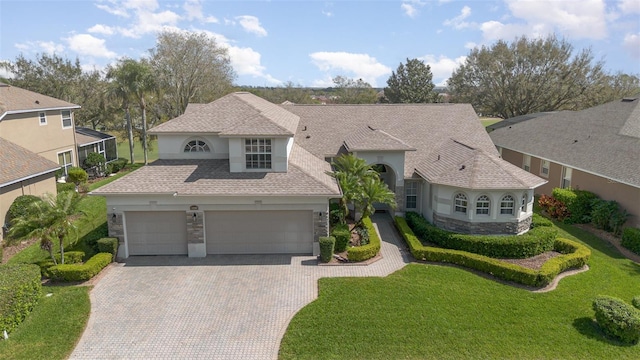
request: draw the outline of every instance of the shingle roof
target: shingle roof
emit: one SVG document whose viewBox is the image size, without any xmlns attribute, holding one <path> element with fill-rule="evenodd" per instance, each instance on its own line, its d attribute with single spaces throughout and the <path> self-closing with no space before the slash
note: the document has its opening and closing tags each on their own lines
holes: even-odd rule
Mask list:
<svg viewBox="0 0 640 360">
<path fill-rule="evenodd" d="M 41 174 L 57 171 L 61 166 L 5 139 L 0 138 L 0 162 L 2 165 L 2 171 L 0 171 L 0 186 L 7 185 L 21 179 L 29 178 Z"/>
<path fill-rule="evenodd" d="M 347 150 L 351 152 L 356 151 L 374 151 L 378 150 L 385 151 L 414 151 L 415 149 L 399 139 L 379 129 L 375 129 L 370 126 L 366 126 L 346 136 L 344 143 Z"/>
<path fill-rule="evenodd" d="M 623 99 L 580 111 L 565 111 L 525 121 L 493 131 L 489 135 L 498 146 L 542 158 L 640 188 L 640 98 Z"/>
<path fill-rule="evenodd" d="M 298 146 L 294 145 L 291 153 L 288 171 L 275 173 L 251 172 L 230 173 L 228 160 L 159 160 L 92 192 L 99 195 L 133 193 L 144 194 L 168 194 L 176 192 L 180 195 L 245 196 L 294 196 L 298 195 L 309 196 L 319 195 L 324 196 L 337 196 L 341 194 L 335 179 L 325 173 L 330 170 L 329 164 L 317 158 Z"/>
<path fill-rule="evenodd" d="M 543 185 L 546 181 L 503 160 L 496 155 L 487 153 L 481 149 L 477 149 L 450 138 L 440 148 L 433 152 L 415 169 L 420 175 L 432 183 L 472 189 L 510 189 L 533 188 Z"/>
<path fill-rule="evenodd" d="M 0 120 L 8 113 L 17 113 L 41 110 L 50 109 L 70 109 L 79 108 L 81 106 L 61 100 L 24 89 L 2 83 L 0 83 Z"/>
<path fill-rule="evenodd" d="M 76 142 L 78 146 L 82 146 L 96 142 L 105 139 L 115 138 L 115 136 L 97 131 L 92 129 L 81 127 L 75 127 L 76 137 Z"/>
<path fill-rule="evenodd" d="M 505 127 L 524 121 L 539 117 L 544 116 L 555 113 L 554 111 L 550 112 L 542 112 L 517 116 L 499 121 L 486 127 L 487 131 L 491 132 L 499 128 Z"/>
<path fill-rule="evenodd" d="M 221 136 L 240 136 L 244 135 L 265 136 L 292 136 L 295 132 L 299 118 L 279 106 L 246 92 L 237 92 L 225 96 L 208 104 L 201 104 L 189 105 L 184 114 L 149 130 L 149 134 L 174 133 L 217 133 Z"/>
</svg>

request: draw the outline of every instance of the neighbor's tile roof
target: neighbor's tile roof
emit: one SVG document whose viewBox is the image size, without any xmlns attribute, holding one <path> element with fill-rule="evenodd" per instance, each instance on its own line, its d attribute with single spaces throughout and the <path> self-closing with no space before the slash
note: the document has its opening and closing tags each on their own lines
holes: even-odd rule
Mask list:
<svg viewBox="0 0 640 360">
<path fill-rule="evenodd" d="M 225 96 L 208 104 L 197 104 L 189 105 L 184 114 L 149 130 L 149 134 L 174 133 L 217 133 L 221 136 L 292 136 L 295 132 L 299 120 L 297 116 L 276 105 L 247 92 L 237 92 Z"/>
<path fill-rule="evenodd" d="M 358 151 L 413 151 L 417 149 L 410 146 L 401 140 L 379 129 L 375 129 L 370 126 L 366 126 L 346 136 L 344 143 L 347 150 L 351 152 Z"/>
<path fill-rule="evenodd" d="M 5 139 L 0 138 L 0 162 L 2 165 L 2 171 L 0 171 L 0 186 L 11 183 L 17 180 L 31 177 L 42 173 L 53 172 L 59 169 L 59 165 Z"/>
<path fill-rule="evenodd" d="M 449 139 L 438 149 L 430 154 L 416 169 L 419 174 L 430 182 L 440 184 L 471 189 L 511 189 L 534 188 L 548 182 L 501 159 L 495 154 L 488 154 L 483 150 L 477 149 L 452 139 Z"/>
<path fill-rule="evenodd" d="M 143 194 L 168 194 L 176 192 L 180 195 L 243 196 L 294 196 L 298 195 L 305 196 L 313 195 L 330 196 L 339 196 L 341 193 L 335 180 L 326 173 L 331 170 L 329 164 L 317 158 L 295 144 L 292 151 L 287 172 L 270 173 L 260 172 L 248 172 L 230 173 L 228 160 L 158 160 L 124 177 L 93 191 L 92 194 L 102 195 L 134 193 Z"/>
<path fill-rule="evenodd" d="M 13 86 L 2 83 L 0 83 L 0 120 L 7 113 L 17 113 L 42 110 L 47 109 L 71 109 L 78 108 L 81 106 L 61 100 L 34 92 Z"/>
<path fill-rule="evenodd" d="M 535 118 L 495 130 L 489 134 L 497 146 L 545 159 L 640 188 L 640 98 L 636 97 L 611 102 L 580 111 L 564 111 L 549 115 Z"/>
</svg>

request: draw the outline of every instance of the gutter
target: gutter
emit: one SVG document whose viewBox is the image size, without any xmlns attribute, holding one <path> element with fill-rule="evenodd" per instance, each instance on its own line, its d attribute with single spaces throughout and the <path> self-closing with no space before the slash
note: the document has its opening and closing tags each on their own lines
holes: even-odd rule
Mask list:
<svg viewBox="0 0 640 360">
<path fill-rule="evenodd" d="M 0 184 L 0 187 L 2 187 L 10 185 L 39 176 L 51 173 L 56 171 L 60 168 L 58 167 L 45 171 L 35 174 L 20 178 L 6 183 Z"/>
<path fill-rule="evenodd" d="M 1 120 L 7 115 L 26 113 L 35 112 L 50 111 L 57 110 L 78 109 L 82 107 L 78 105 L 73 105 L 75 106 L 51 107 L 53 108 L 31 109 L 13 110 L 9 110 L 0 115 L 0 120 Z"/>
</svg>

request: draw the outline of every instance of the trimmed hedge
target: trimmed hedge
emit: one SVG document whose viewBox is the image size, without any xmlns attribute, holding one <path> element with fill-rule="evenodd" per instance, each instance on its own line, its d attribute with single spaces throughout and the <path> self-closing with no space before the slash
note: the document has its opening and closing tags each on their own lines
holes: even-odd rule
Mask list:
<svg viewBox="0 0 640 360">
<path fill-rule="evenodd" d="M 640 311 L 620 299 L 614 297 L 601 295 L 595 298 L 593 302 L 593 308 L 595 312 L 595 318 L 600 327 L 606 335 L 613 337 L 626 344 L 637 344 L 640 339 Z"/>
<path fill-rule="evenodd" d="M 570 215 L 564 219 L 564 223 L 587 223 L 591 222 L 591 214 L 593 207 L 593 200 L 599 197 L 595 194 L 589 191 L 581 190 L 554 188 L 552 191 L 552 196 L 556 199 L 564 203 Z"/>
<path fill-rule="evenodd" d="M 97 240 L 96 244 L 99 253 L 111 253 L 113 256 L 113 260 L 115 260 L 116 254 L 117 256 L 118 245 L 118 239 L 116 238 L 102 238 L 98 240 Z"/>
<path fill-rule="evenodd" d="M 555 239 L 557 235 L 557 230 L 548 226 L 537 226 L 522 235 L 499 236 L 495 235 L 473 235 L 459 234 L 440 229 L 430 223 L 420 215 L 414 212 L 407 212 L 406 217 L 408 223 L 418 237 L 424 240 L 446 248 L 465 251 L 494 258 L 528 258 L 553 249 Z"/>
<path fill-rule="evenodd" d="M 532 221 L 531 228 L 538 227 L 553 227 L 553 222 L 543 216 L 536 213 L 534 213 L 532 217 Z"/>
<path fill-rule="evenodd" d="M 640 229 L 628 227 L 623 230 L 621 242 L 621 245 L 636 254 L 640 255 Z"/>
<path fill-rule="evenodd" d="M 57 193 L 60 193 L 66 191 L 75 191 L 75 190 L 76 185 L 75 184 L 71 182 L 59 183 L 57 181 L 56 186 Z"/>
<path fill-rule="evenodd" d="M 546 285 L 562 271 L 575 267 L 581 267 L 587 262 L 591 251 L 586 247 L 578 243 L 565 239 L 558 239 L 554 242 L 558 252 L 566 251 L 567 253 L 547 261 L 540 271 L 530 269 L 485 256 L 458 250 L 446 249 L 424 246 L 420 240 L 415 235 L 404 218 L 395 216 L 394 223 L 408 245 L 411 253 L 417 259 L 426 261 L 450 263 L 459 265 L 487 273 L 501 279 L 526 285 L 540 287 Z"/>
<path fill-rule="evenodd" d="M 335 247 L 334 252 L 342 252 L 346 250 L 349 243 L 351 237 L 351 233 L 347 224 L 339 224 L 334 227 L 331 235 L 335 238 Z"/>
<path fill-rule="evenodd" d="M 369 236 L 369 243 L 366 245 L 353 247 L 349 247 L 347 251 L 349 261 L 359 262 L 360 261 L 364 261 L 372 258 L 376 256 L 380 251 L 381 245 L 381 241 L 376 230 L 373 226 L 372 222 L 369 217 L 362 219 L 362 222 L 368 232 Z"/>
<path fill-rule="evenodd" d="M 0 332 L 6 330 L 8 334 L 19 325 L 32 310 L 39 300 L 41 293 L 41 278 L 39 269 L 36 265 L 28 264 L 20 264 L 16 265 L 0 265 Z"/>
<path fill-rule="evenodd" d="M 65 264 L 78 264 L 82 263 L 85 255 L 84 251 L 66 251 L 65 254 Z M 51 259 L 47 259 L 36 263 L 40 268 L 42 277 L 50 278 L 51 276 L 49 272 L 50 268 L 56 265 Z M 60 264 L 61 260 L 61 256 L 59 253 L 54 255 L 58 264 Z"/>
<path fill-rule="evenodd" d="M 319 237 L 320 254 L 320 258 L 322 262 L 326 263 L 330 262 L 333 256 L 334 249 L 335 243 L 335 238 L 330 236 L 330 237 Z"/>
<path fill-rule="evenodd" d="M 110 253 L 99 253 L 90 258 L 85 264 L 67 264 L 57 265 L 48 269 L 52 279 L 63 281 L 85 281 L 90 279 L 96 275 L 112 261 L 113 255 Z"/>
</svg>

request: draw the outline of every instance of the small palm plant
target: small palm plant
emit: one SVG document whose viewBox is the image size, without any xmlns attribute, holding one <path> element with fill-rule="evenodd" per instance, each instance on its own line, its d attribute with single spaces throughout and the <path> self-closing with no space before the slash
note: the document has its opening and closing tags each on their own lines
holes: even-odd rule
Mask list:
<svg viewBox="0 0 640 360">
<path fill-rule="evenodd" d="M 82 196 L 73 191 L 64 191 L 55 196 L 51 194 L 45 194 L 42 201 L 33 202 L 28 209 L 23 215 L 13 219 L 9 235 L 27 234 L 22 237 L 32 238 L 36 237 L 40 239 L 40 248 L 47 251 L 55 264 L 57 264 L 54 254 L 54 243 L 57 241 L 59 245 L 61 256 L 61 263 L 64 264 L 64 239 L 71 234 L 77 238 L 77 227 L 73 220 L 76 215 L 85 216 L 83 212 L 78 209 Z"/>
</svg>

